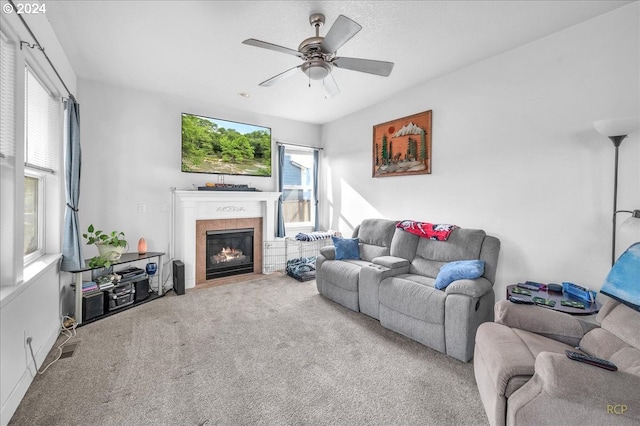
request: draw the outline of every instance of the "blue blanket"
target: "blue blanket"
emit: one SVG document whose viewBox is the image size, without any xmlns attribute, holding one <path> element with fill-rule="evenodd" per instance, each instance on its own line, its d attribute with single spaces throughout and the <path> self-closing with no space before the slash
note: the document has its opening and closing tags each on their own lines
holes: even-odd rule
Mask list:
<svg viewBox="0 0 640 426">
<path fill-rule="evenodd" d="M 600 292 L 621 302 L 640 312 L 640 241 L 629 247 L 619 258 L 614 265 L 606 278 L 604 283 L 601 288 Z"/>
<path fill-rule="evenodd" d="M 329 232 L 315 231 L 310 233 L 305 233 L 301 232 L 296 235 L 295 239 L 299 241 L 314 241 L 326 239 L 330 239 L 333 234 Z"/>
</svg>

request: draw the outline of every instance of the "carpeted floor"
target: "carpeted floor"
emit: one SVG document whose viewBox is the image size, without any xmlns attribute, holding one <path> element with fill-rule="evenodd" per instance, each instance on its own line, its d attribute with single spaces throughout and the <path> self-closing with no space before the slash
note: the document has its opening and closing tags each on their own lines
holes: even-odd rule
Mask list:
<svg viewBox="0 0 640 426">
<path fill-rule="evenodd" d="M 204 289 L 190 289 L 184 297 L 172 294 L 80 328 L 75 341 L 80 342 L 72 357 L 62 359 L 35 379 L 11 421 L 12 425 L 242 425 L 248 424 L 281 425 L 472 425 L 487 424 L 473 376 L 472 363 L 462 363 L 381 327 L 379 322 L 365 315 L 353 312 L 320 296 L 313 281 L 302 283 L 279 273 L 249 281 Z"/>
</svg>

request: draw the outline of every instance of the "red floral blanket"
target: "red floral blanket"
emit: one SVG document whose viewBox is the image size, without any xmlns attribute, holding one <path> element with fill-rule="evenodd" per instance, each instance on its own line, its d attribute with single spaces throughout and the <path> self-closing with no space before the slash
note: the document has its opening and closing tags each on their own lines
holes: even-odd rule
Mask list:
<svg viewBox="0 0 640 426">
<path fill-rule="evenodd" d="M 409 220 L 405 220 L 398 223 L 395 227 L 421 237 L 431 239 L 431 240 L 446 241 L 454 229 L 458 228 L 458 226 L 449 224 L 435 224 L 424 222 L 418 222 Z"/>
</svg>

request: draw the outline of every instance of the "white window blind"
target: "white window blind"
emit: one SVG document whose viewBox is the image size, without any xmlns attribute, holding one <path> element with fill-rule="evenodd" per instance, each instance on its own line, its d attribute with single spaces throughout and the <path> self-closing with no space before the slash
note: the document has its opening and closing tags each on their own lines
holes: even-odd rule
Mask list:
<svg viewBox="0 0 640 426">
<path fill-rule="evenodd" d="M 0 89 L 1 93 L 0 100 L 0 157 L 5 158 L 12 158 L 15 154 L 15 55 L 15 44 L 9 42 L 8 38 L 0 31 Z"/>
<path fill-rule="evenodd" d="M 25 139 L 25 166 L 51 172 L 56 172 L 58 165 L 58 151 L 60 135 L 60 110 L 59 103 L 39 80 L 30 69 L 26 66 L 25 85 L 26 89 L 25 96 L 26 100 L 25 105 L 26 126 Z"/>
</svg>

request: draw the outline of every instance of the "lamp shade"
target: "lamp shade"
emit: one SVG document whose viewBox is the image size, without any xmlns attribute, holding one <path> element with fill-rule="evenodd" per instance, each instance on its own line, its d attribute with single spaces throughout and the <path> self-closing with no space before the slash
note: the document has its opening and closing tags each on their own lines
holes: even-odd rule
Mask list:
<svg viewBox="0 0 640 426">
<path fill-rule="evenodd" d="M 593 124 L 594 128 L 601 134 L 608 137 L 617 136 L 626 136 L 638 129 L 639 125 L 639 120 L 635 117 L 621 117 L 623 118 L 608 119 L 595 121 Z"/>
</svg>

